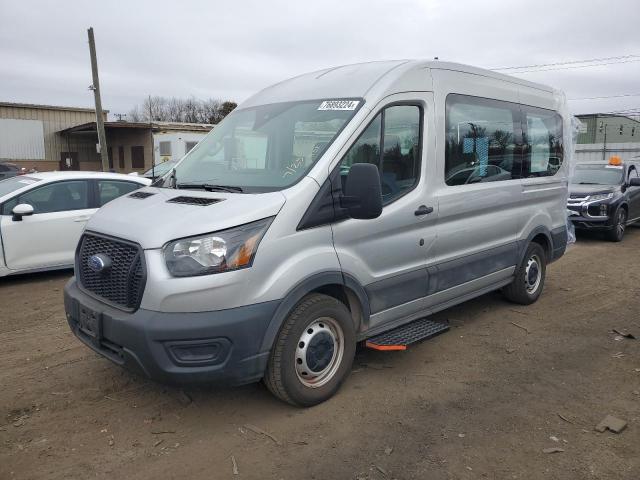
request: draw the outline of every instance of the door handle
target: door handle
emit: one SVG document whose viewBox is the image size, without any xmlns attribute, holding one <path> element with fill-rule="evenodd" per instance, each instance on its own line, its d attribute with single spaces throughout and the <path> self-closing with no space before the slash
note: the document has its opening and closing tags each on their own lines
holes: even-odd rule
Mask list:
<svg viewBox="0 0 640 480">
<path fill-rule="evenodd" d="M 433 212 L 435 208 L 431 207 L 428 207 L 424 205 L 422 205 L 413 213 L 417 216 L 421 216 L 429 214 Z"/>
</svg>

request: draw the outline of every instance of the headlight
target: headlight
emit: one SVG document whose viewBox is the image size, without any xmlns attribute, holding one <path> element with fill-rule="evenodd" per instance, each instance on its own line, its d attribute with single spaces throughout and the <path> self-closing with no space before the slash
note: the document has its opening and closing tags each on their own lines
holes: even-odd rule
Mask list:
<svg viewBox="0 0 640 480">
<path fill-rule="evenodd" d="M 179 277 L 203 275 L 250 267 L 259 243 L 274 217 L 272 217 L 218 232 L 176 240 L 168 243 L 164 248 L 164 256 L 167 267 L 172 275 Z"/>
<path fill-rule="evenodd" d="M 588 201 L 596 201 L 609 199 L 613 197 L 613 193 L 606 193 L 602 194 L 591 195 L 588 197 Z"/>
</svg>

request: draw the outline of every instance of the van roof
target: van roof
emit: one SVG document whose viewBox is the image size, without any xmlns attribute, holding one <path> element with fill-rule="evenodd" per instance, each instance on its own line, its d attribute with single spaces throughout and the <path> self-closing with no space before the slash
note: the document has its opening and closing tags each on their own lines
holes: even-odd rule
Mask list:
<svg viewBox="0 0 640 480">
<path fill-rule="evenodd" d="M 376 61 L 346 65 L 320 70 L 300 75 L 268 87 L 254 95 L 242 104 L 241 109 L 257 105 L 290 101 L 347 98 L 365 98 L 392 93 L 396 89 L 400 91 L 427 91 L 432 90 L 430 74 L 422 75 L 422 70 L 447 70 L 474 74 L 553 93 L 554 88 L 489 70 L 456 63 L 433 60 L 391 60 L 387 61 Z M 402 89 L 397 88 L 402 85 Z"/>
</svg>

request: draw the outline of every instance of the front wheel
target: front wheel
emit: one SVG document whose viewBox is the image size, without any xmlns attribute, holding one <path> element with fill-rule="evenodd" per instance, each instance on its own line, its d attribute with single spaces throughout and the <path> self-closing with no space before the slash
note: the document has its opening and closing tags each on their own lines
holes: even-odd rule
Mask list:
<svg viewBox="0 0 640 480">
<path fill-rule="evenodd" d="M 286 319 L 280 331 L 270 356 L 264 380 L 265 385 L 275 396 L 293 405 L 306 407 L 315 405 L 328 399 L 337 391 L 350 370 L 355 353 L 356 341 L 355 330 L 350 313 L 344 304 L 332 297 L 321 294 L 311 294 L 301 300 Z"/>
<path fill-rule="evenodd" d="M 503 292 L 506 298 L 513 302 L 525 305 L 533 303 L 538 299 L 543 290 L 546 273 L 546 257 L 544 249 L 537 243 L 531 243 L 528 247 L 522 262 L 518 268 L 513 282 L 504 288 Z"/>
<path fill-rule="evenodd" d="M 614 227 L 606 233 L 610 241 L 619 242 L 623 239 L 626 227 L 627 213 L 625 209 L 621 207 L 619 207 L 615 214 Z"/>
</svg>

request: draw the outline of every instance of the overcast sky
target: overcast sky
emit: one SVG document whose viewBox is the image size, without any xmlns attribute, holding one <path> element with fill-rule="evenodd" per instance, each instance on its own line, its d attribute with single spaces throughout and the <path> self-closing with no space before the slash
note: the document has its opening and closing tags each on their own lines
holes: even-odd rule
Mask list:
<svg viewBox="0 0 640 480">
<path fill-rule="evenodd" d="M 417 0 L 387 1 L 368 0 L 276 1 L 271 0 L 149 1 L 66 1 L 0 0 L 0 101 L 93 107 L 90 66 L 86 28 L 95 27 L 103 105 L 113 113 L 126 113 L 147 95 L 230 99 L 240 102 L 257 90 L 288 77 L 326 67 L 370 60 L 406 58 L 438 58 L 491 68 L 558 62 L 627 55 L 640 55 L 640 2 L 636 0 L 604 1 L 574 0 L 485 1 Z M 640 93 L 640 57 L 626 63 L 595 67 L 524 73 L 520 76 L 565 90 L 569 98 Z M 640 107 L 640 95 L 621 98 L 571 101 L 574 114 Z"/>
</svg>

